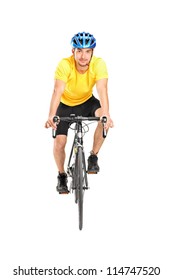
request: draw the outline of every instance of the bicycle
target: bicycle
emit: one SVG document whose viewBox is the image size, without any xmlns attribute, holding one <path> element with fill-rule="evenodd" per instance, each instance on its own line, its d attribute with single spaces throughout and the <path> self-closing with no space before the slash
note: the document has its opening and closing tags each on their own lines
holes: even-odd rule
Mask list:
<svg viewBox="0 0 173 280">
<path fill-rule="evenodd" d="M 103 125 L 103 138 L 107 137 L 106 136 L 106 133 L 105 124 L 107 120 L 106 116 L 101 118 L 99 117 L 90 117 L 76 116 L 73 114 L 71 114 L 70 117 L 64 117 L 54 116 L 53 120 L 56 124 L 58 126 L 59 121 L 65 121 L 69 122 L 69 127 L 71 127 L 71 124 L 75 123 L 75 127 L 74 132 L 75 132 L 74 139 L 71 149 L 67 166 L 67 174 L 71 179 L 70 191 L 74 192 L 75 198 L 75 203 L 78 204 L 79 222 L 79 229 L 82 230 L 83 226 L 83 203 L 84 193 L 88 188 L 88 182 L 86 166 L 84 149 L 83 142 L 83 137 L 86 132 L 85 129 L 84 131 L 86 125 L 87 126 L 89 132 L 89 129 L 88 124 L 84 123 L 86 121 L 101 121 Z M 52 135 L 54 139 L 56 136 L 56 130 L 52 129 Z"/>
</svg>

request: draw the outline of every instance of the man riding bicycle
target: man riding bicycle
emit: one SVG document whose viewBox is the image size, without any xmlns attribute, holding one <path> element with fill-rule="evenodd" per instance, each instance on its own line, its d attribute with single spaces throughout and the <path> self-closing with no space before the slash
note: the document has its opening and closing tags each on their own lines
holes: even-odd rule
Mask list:
<svg viewBox="0 0 173 280">
<path fill-rule="evenodd" d="M 51 100 L 48 120 L 46 121 L 45 126 L 47 128 L 51 127 L 56 130 L 56 137 L 54 141 L 54 158 L 59 172 L 58 176 L 57 191 L 60 193 L 68 193 L 67 180 L 67 175 L 64 168 L 65 158 L 65 149 L 69 125 L 67 122 L 62 121 L 61 120 L 57 127 L 52 118 L 56 115 L 61 117 L 66 116 L 70 116 L 70 114 L 80 115 L 85 117 L 92 116 L 100 117 L 105 116 L 107 117 L 106 129 L 113 127 L 113 123 L 110 117 L 109 110 L 108 90 L 107 86 L 108 82 L 108 75 L 105 62 L 100 58 L 93 56 L 93 52 L 96 45 L 96 39 L 89 33 L 84 32 L 78 33 L 71 39 L 72 50 L 72 54 L 70 57 L 62 59 L 57 66 L 55 73 L 55 79 L 54 88 Z M 93 145 L 88 161 L 88 173 L 97 173 L 99 170 L 98 161 L 98 157 L 97 155 L 103 143 L 104 139 L 102 136 L 102 130 L 103 130 L 101 122 L 99 122 L 94 134 Z M 95 85 L 99 98 L 99 100 L 93 96 L 93 88 Z"/>
</svg>

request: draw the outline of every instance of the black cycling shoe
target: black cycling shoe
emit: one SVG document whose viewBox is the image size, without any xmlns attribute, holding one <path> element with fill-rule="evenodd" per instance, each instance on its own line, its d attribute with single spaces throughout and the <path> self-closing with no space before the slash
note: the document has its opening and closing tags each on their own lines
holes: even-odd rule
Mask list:
<svg viewBox="0 0 173 280">
<path fill-rule="evenodd" d="M 90 174 L 96 174 L 98 173 L 100 169 L 98 165 L 98 159 L 97 155 L 93 154 L 91 154 L 88 158 L 88 168 L 87 173 Z"/>
<path fill-rule="evenodd" d="M 65 173 L 59 173 L 58 178 L 57 176 L 58 182 L 58 183 L 56 187 L 56 189 L 59 193 L 60 194 L 67 194 L 69 193 L 67 185 L 67 174 Z"/>
</svg>

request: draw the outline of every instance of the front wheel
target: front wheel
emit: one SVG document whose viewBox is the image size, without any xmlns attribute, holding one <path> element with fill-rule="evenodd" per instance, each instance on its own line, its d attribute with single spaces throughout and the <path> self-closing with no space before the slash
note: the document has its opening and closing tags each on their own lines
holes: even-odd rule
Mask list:
<svg viewBox="0 0 173 280">
<path fill-rule="evenodd" d="M 77 179 L 76 192 L 78 206 L 79 218 L 79 229 L 82 230 L 83 224 L 83 199 L 84 191 L 83 187 L 84 181 L 84 174 L 83 163 L 82 148 L 80 147 L 78 147 L 77 159 L 76 166 L 76 172 L 77 170 L 76 176 L 77 174 L 76 179 Z"/>
</svg>

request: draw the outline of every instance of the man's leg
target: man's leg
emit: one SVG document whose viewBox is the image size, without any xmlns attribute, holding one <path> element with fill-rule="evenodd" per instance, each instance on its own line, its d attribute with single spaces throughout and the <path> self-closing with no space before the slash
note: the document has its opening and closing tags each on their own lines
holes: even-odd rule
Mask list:
<svg viewBox="0 0 173 280">
<path fill-rule="evenodd" d="M 54 141 L 54 147 L 53 151 L 54 157 L 58 170 L 60 173 L 64 173 L 65 172 L 64 168 L 65 158 L 65 148 L 67 140 L 67 136 L 65 135 L 57 135 Z"/>
<path fill-rule="evenodd" d="M 103 135 L 103 126 L 101 122 L 98 122 L 98 124 L 95 131 L 94 135 L 93 146 L 92 150 L 93 154 L 98 154 L 99 151 L 104 141 L 104 139 L 102 135 Z M 95 115 L 96 117 L 100 117 L 102 116 L 101 113 L 101 108 L 100 108 L 95 111 Z"/>
<path fill-rule="evenodd" d="M 92 149 L 91 154 L 88 159 L 88 173 L 95 173 L 99 172 L 98 159 L 97 155 L 104 141 L 103 134 L 103 126 L 101 122 L 98 122 L 98 124 L 95 131 L 94 136 L 93 145 Z M 100 108 L 96 110 L 95 115 L 95 116 L 100 117 L 101 117 L 101 108 Z"/>
<path fill-rule="evenodd" d="M 104 141 L 104 138 L 102 137 L 103 131 L 103 127 L 102 123 L 99 122 L 96 128 L 94 135 L 93 145 L 92 150 L 93 154 L 98 154 L 99 151 Z"/>
<path fill-rule="evenodd" d="M 67 136 L 65 135 L 57 135 L 54 141 L 54 156 L 55 160 L 59 173 L 58 178 L 57 176 L 58 181 L 56 189 L 61 194 L 65 194 L 69 193 L 67 185 L 67 174 L 66 174 L 64 169 L 65 157 L 65 148 L 67 140 Z"/>
</svg>

